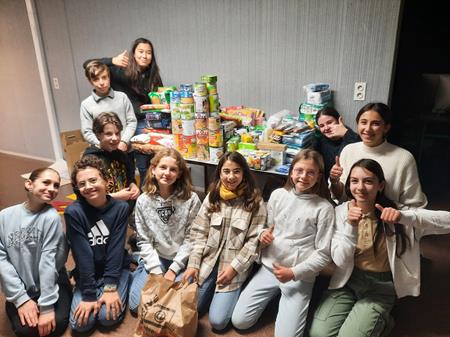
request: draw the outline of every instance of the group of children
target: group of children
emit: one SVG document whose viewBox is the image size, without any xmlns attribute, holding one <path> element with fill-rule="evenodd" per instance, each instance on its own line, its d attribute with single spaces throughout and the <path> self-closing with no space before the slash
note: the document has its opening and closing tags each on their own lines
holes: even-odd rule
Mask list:
<svg viewBox="0 0 450 337">
<path fill-rule="evenodd" d="M 306 329 L 311 336 L 380 336 L 389 332 L 391 310 L 396 298 L 409 295 L 418 296 L 420 291 L 420 239 L 423 235 L 450 233 L 450 212 L 417 209 L 426 205 L 413 160 L 400 149 L 384 141 L 390 126 L 389 114 L 382 103 L 368 104 L 357 115 L 358 133 L 363 141 L 346 147 L 327 171 L 321 153 L 311 149 L 302 150 L 294 158 L 284 187 L 273 191 L 267 204 L 263 200 L 244 157 L 237 152 L 226 153 L 221 157 L 203 204 L 193 190 L 189 169 L 181 155 L 174 149 L 159 150 L 144 171 L 140 166 L 142 194 L 134 178 L 134 156 L 128 142 L 139 125 L 127 96 L 110 88 L 110 67 L 96 60 L 86 63 L 86 75 L 94 88 L 92 95 L 83 101 L 81 109 L 82 133 L 91 145 L 73 168 L 70 181 L 78 199 L 64 211 L 67 239 L 59 216 L 49 204 L 58 194 L 60 175 L 50 168 L 36 169 L 26 181 L 27 201 L 0 211 L 0 280 L 6 296 L 6 311 L 17 336 L 60 336 L 69 324 L 72 330 L 82 332 L 92 330 L 95 325 L 114 326 L 122 321 L 127 305 L 136 314 L 140 304 L 140 294 L 150 273 L 161 274 L 170 281 L 199 282 L 198 313 L 209 312 L 210 325 L 216 330 L 223 330 L 231 323 L 238 329 L 247 329 L 255 325 L 265 308 L 275 297 L 280 296 L 274 336 L 302 336 Z M 316 276 L 330 264 L 334 270 L 328 287 L 307 326 L 308 309 Z M 133 51 L 135 67 L 152 67 L 152 45 L 138 39 Z M 139 255 L 136 270 L 130 271 L 131 259 L 125 245 L 129 223 L 136 230 Z M 73 293 L 64 267 L 69 247 L 77 266 L 72 273 L 76 282 Z M 114 65 L 130 62 L 123 53 L 109 61 Z M 347 131 L 340 119 L 334 133 L 342 137 Z M 115 80 L 120 82 L 125 75 L 117 67 Z M 255 262 L 261 265 L 250 278 Z M 343 203 L 336 207 L 331 196 Z M 328 127 L 322 122 L 324 135 Z"/>
<path fill-rule="evenodd" d="M 63 332 L 68 321 L 74 331 L 89 331 L 97 323 L 104 326 L 113 326 L 123 319 L 127 302 L 134 313 L 138 310 L 140 293 L 149 273 L 163 274 L 169 280 L 197 281 L 199 285 L 198 309 L 201 314 L 209 309 L 209 319 L 213 329 L 222 330 L 231 322 L 237 329 L 246 329 L 254 325 L 271 299 L 281 293 L 275 328 L 275 336 L 300 336 L 304 333 L 309 303 L 315 278 L 322 269 L 332 262 L 336 265 L 330 285 L 314 315 L 309 332 L 311 336 L 358 336 L 370 331 L 379 337 L 388 325 L 390 311 L 397 297 L 419 294 L 419 240 L 424 234 L 450 233 L 450 213 L 442 211 L 429 211 L 422 209 L 398 211 L 383 192 L 387 184 L 381 166 L 373 159 L 362 159 L 352 165 L 344 187 L 350 200 L 334 208 L 323 174 L 323 159 L 315 150 L 303 150 L 294 158 L 285 187 L 273 191 L 266 207 L 258 191 L 245 159 L 237 152 L 227 153 L 221 158 L 208 194 L 202 204 L 192 188 L 189 171 L 181 155 L 172 148 L 156 153 L 147 174 L 143 193 L 138 198 L 134 209 L 140 255 L 139 267 L 131 274 L 129 270 L 130 259 L 124 247 L 129 213 L 129 204 L 108 194 L 108 173 L 102 160 L 92 155 L 86 155 L 74 165 L 71 177 L 72 185 L 79 199 L 66 209 L 64 216 L 67 228 L 67 237 L 76 265 L 74 273 L 76 284 L 72 300 L 64 266 L 67 250 L 63 227 L 55 210 L 48 205 L 57 195 L 60 179 L 58 173 L 49 168 L 35 170 L 25 183 L 27 202 L 0 211 L 0 276 L 7 301 L 6 310 L 17 335 L 57 335 Z M 259 258 L 262 265 L 242 290 L 253 264 Z M 371 235 L 367 237 L 362 230 L 368 230 Z"/>
</svg>

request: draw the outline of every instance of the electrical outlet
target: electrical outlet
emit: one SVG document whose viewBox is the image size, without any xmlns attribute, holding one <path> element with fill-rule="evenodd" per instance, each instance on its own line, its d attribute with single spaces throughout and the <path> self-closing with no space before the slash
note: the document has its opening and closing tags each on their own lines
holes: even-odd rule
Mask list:
<svg viewBox="0 0 450 337">
<path fill-rule="evenodd" d="M 53 77 L 53 79 L 52 77 L 54 89 L 60 89 L 59 82 L 59 81 L 57 77 Z"/>
<path fill-rule="evenodd" d="M 366 82 L 355 82 L 354 89 L 354 98 L 352 98 L 356 101 L 361 101 L 365 100 L 366 92 Z"/>
</svg>

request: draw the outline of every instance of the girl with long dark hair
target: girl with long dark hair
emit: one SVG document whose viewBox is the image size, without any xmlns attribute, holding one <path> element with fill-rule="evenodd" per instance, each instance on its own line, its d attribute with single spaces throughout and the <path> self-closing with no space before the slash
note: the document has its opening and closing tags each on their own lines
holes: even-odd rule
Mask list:
<svg viewBox="0 0 450 337">
<path fill-rule="evenodd" d="M 386 139 L 387 135 L 391 127 L 392 115 L 391 109 L 385 103 L 367 103 L 358 113 L 356 119 L 358 133 L 362 141 L 347 145 L 342 151 L 340 157 L 337 157 L 336 162 L 330 172 L 331 192 L 336 199 L 345 200 L 344 185 L 353 164 L 360 159 L 366 158 L 375 160 L 380 164 L 383 169 L 387 184 L 385 190 L 385 195 L 396 204 L 399 209 L 406 209 L 411 207 L 420 208 L 427 206 L 427 199 L 425 195 L 422 191 L 415 160 L 411 153 L 404 149 L 390 143 Z"/>
<path fill-rule="evenodd" d="M 199 285 L 198 310 L 202 315 L 209 308 L 209 321 L 214 329 L 221 330 L 225 328 L 229 322 L 240 293 L 242 286 L 248 275 L 253 261 L 257 258 L 258 242 L 258 234 L 266 221 L 266 208 L 259 192 L 255 186 L 255 182 L 245 158 L 239 152 L 229 152 L 224 154 L 218 164 L 214 180 L 196 218 L 193 222 L 190 234 L 192 249 L 186 271 L 183 275 L 184 280 L 196 279 Z"/>
<path fill-rule="evenodd" d="M 371 159 L 361 159 L 352 166 L 345 185 L 346 194 L 351 200 L 336 207 L 336 225 L 331 243 L 331 255 L 336 267 L 331 279 L 329 287 L 315 312 L 310 333 L 310 337 L 321 336 L 386 336 L 392 327 L 390 313 L 397 297 L 412 296 L 420 296 L 420 240 L 424 235 L 450 233 L 450 213 L 443 211 L 431 211 L 423 209 L 397 211 L 395 203 L 386 197 L 384 193 L 388 183 L 379 163 Z"/>
</svg>

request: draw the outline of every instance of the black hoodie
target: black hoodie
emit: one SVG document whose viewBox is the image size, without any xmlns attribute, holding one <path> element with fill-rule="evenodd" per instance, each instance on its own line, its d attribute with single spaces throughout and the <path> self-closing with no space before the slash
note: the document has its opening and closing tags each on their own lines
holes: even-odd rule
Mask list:
<svg viewBox="0 0 450 337">
<path fill-rule="evenodd" d="M 132 172 L 132 167 L 127 154 L 119 150 L 108 152 L 94 145 L 92 145 L 86 149 L 83 156 L 88 155 L 93 155 L 101 159 L 106 168 L 110 181 L 108 182 L 107 189 L 107 193 L 114 193 L 128 187 L 131 183 L 135 183 L 134 172 Z"/>
</svg>

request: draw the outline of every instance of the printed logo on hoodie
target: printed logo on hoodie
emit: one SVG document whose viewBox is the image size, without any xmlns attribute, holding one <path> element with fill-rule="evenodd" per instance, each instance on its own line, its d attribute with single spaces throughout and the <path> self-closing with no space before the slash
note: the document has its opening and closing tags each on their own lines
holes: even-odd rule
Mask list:
<svg viewBox="0 0 450 337">
<path fill-rule="evenodd" d="M 91 226 L 91 231 L 88 233 L 89 243 L 92 246 L 101 245 L 105 245 L 107 242 L 110 233 L 107 227 L 103 221 L 104 220 L 100 220 L 96 222 L 96 223 L 92 228 Z"/>
<path fill-rule="evenodd" d="M 167 206 L 165 207 L 160 207 L 156 209 L 156 210 L 161 221 L 165 224 L 167 224 L 172 214 L 174 213 L 175 209 L 173 206 Z"/>
<path fill-rule="evenodd" d="M 21 243 L 26 243 L 31 246 L 35 246 L 39 243 L 41 236 L 41 230 L 33 223 L 25 227 L 8 234 L 7 242 L 6 244 L 7 248 L 12 247 L 20 247 Z"/>
</svg>

